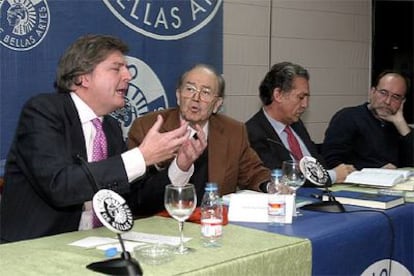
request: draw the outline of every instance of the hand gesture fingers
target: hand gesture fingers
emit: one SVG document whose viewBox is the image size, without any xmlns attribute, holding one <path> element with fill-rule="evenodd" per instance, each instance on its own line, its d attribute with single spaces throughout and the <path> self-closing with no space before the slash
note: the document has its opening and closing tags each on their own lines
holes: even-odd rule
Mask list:
<svg viewBox="0 0 414 276">
<path fill-rule="evenodd" d="M 190 167 L 199 157 L 203 152 L 207 146 L 206 136 L 204 132 L 200 126 L 196 126 L 196 131 L 197 136 L 192 137 L 185 142 L 181 147 L 178 152 L 177 157 L 177 164 L 180 169 L 186 172 Z"/>
<path fill-rule="evenodd" d="M 139 147 L 144 157 L 144 159 L 147 165 L 155 164 L 174 157 L 178 150 L 181 146 L 188 138 L 187 124 L 183 123 L 180 127 L 174 130 L 167 132 L 161 133 L 159 131 L 163 122 L 162 116 L 158 115 L 157 120 L 148 132 L 144 139 Z"/>
</svg>

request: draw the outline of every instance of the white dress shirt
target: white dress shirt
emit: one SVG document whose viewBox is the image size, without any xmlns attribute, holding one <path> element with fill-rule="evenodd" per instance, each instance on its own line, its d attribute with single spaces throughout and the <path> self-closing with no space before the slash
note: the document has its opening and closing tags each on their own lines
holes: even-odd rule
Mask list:
<svg viewBox="0 0 414 276">
<path fill-rule="evenodd" d="M 92 123 L 92 120 L 98 117 L 88 105 L 75 93 L 71 91 L 70 95 L 78 112 L 84 136 L 88 162 L 92 162 L 92 157 L 93 141 L 96 134 L 96 130 Z M 136 147 L 121 154 L 129 183 L 146 173 L 146 166 L 145 161 L 140 150 Z M 79 230 L 86 230 L 92 228 L 92 210 L 91 201 L 85 203 L 80 222 Z"/>
</svg>

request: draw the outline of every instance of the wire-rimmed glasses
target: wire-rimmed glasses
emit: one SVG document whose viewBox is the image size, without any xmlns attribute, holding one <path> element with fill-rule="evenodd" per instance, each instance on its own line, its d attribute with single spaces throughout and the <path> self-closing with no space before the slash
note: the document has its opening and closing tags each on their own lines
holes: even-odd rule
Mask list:
<svg viewBox="0 0 414 276">
<path fill-rule="evenodd" d="M 187 97 L 191 98 L 198 93 L 199 95 L 200 100 L 206 102 L 210 102 L 215 98 L 219 96 L 217 95 L 215 95 L 211 89 L 212 88 L 204 87 L 198 88 L 195 86 L 191 84 L 186 84 L 182 87 L 181 91 L 184 96 Z"/>
<path fill-rule="evenodd" d="M 393 93 L 385 89 L 379 89 L 375 88 L 375 90 L 381 98 L 388 99 L 386 98 L 390 97 L 391 101 L 398 103 L 402 102 L 403 101 L 405 97 L 401 95 Z"/>
</svg>

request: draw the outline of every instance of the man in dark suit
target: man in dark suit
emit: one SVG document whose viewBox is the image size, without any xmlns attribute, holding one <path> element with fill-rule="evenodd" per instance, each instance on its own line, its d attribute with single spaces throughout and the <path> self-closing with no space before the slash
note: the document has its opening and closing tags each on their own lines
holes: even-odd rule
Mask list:
<svg viewBox="0 0 414 276">
<path fill-rule="evenodd" d="M 5 184 L 0 207 L 0 237 L 3 242 L 17 241 L 66 232 L 92 228 L 93 211 L 90 202 L 97 189 L 105 188 L 113 190 L 125 196 L 133 203 L 138 183 L 134 185 L 129 184 L 146 173 L 146 166 L 171 158 L 188 137 L 185 124 L 169 133 L 158 133 L 162 123 L 162 118 L 158 116 L 154 126 L 150 129 L 140 145 L 125 152 L 126 148 L 119 125 L 114 119 L 107 114 L 124 105 L 124 97 L 131 78 L 124 55 L 129 49 L 121 40 L 110 36 L 89 35 L 80 38 L 68 48 L 60 60 L 57 72 L 56 86 L 59 93 L 38 95 L 29 100 L 23 108 L 14 139 L 7 160 L 5 174 Z M 98 159 L 95 155 L 95 146 L 105 153 Z M 93 125 L 98 120 L 103 126 L 103 132 Z M 96 184 L 88 178 L 88 168 L 95 179 Z M 100 133 L 99 144 L 94 142 Z"/>
<path fill-rule="evenodd" d="M 309 76 L 308 71 L 299 65 L 288 62 L 282 62 L 272 66 L 271 70 L 267 73 L 259 88 L 260 98 L 264 106 L 250 119 L 246 123 L 250 144 L 256 151 L 266 166 L 271 169 L 277 168 L 281 168 L 283 161 L 293 159 L 300 160 L 302 156 L 312 156 L 324 165 L 323 159 L 300 118 L 308 106 L 310 93 L 309 86 Z M 340 182 L 344 180 L 347 174 L 354 170 L 352 166 L 340 164 L 334 170 L 328 171 L 331 178 L 332 182 Z M 310 185 L 310 182 L 306 182 L 305 185 Z M 296 142 L 297 147 L 293 148 Z M 298 155 L 295 151 L 299 151 Z M 291 143 L 293 139 L 295 142 Z"/>
<path fill-rule="evenodd" d="M 163 209 L 163 197 L 165 185 L 172 183 L 176 185 L 181 185 L 189 182 L 195 185 L 196 189 L 198 204 L 200 204 L 206 182 L 217 182 L 219 189 L 219 194 L 223 195 L 236 192 L 237 188 L 255 190 L 260 191 L 260 187 L 266 184 L 270 178 L 270 171 L 265 167 L 256 153 L 249 145 L 245 125 L 222 114 L 217 113 L 223 101 L 224 95 L 224 80 L 210 66 L 199 64 L 183 74 L 177 83 L 176 94 L 179 107 L 152 113 L 136 119 L 130 129 L 128 142 L 129 148 L 135 147 L 141 144 L 146 132 L 160 113 L 164 119 L 165 123 L 160 131 L 168 131 L 179 126 L 181 121 L 189 122 L 191 141 L 186 141 L 180 148 L 176 157 L 168 162 L 154 166 L 148 169 L 146 184 L 138 187 L 143 190 L 142 194 L 147 194 L 146 189 L 153 191 L 149 197 L 141 197 L 139 202 L 142 215 L 150 215 Z"/>
</svg>

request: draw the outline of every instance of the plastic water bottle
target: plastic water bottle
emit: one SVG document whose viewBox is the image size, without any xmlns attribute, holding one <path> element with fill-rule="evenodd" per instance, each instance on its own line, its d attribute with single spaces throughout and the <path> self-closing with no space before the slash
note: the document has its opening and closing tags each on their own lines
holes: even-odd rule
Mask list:
<svg viewBox="0 0 414 276">
<path fill-rule="evenodd" d="M 283 185 L 282 182 L 282 178 L 283 174 L 281 169 L 273 169 L 271 173 L 271 183 L 269 183 L 268 189 L 268 193 L 271 194 L 278 193 L 281 185 Z"/>
<path fill-rule="evenodd" d="M 221 243 L 223 231 L 223 208 L 221 200 L 218 194 L 218 187 L 216 183 L 208 182 L 205 187 L 205 192 L 201 204 L 201 233 L 203 245 L 206 247 L 216 247 L 221 246 Z"/>
<path fill-rule="evenodd" d="M 286 205 L 285 201 L 283 197 L 278 195 L 281 185 L 283 185 L 282 180 L 282 169 L 274 169 L 271 173 L 272 180 L 268 187 L 268 220 L 270 224 L 279 224 L 281 220 L 285 215 L 285 209 Z"/>
</svg>

